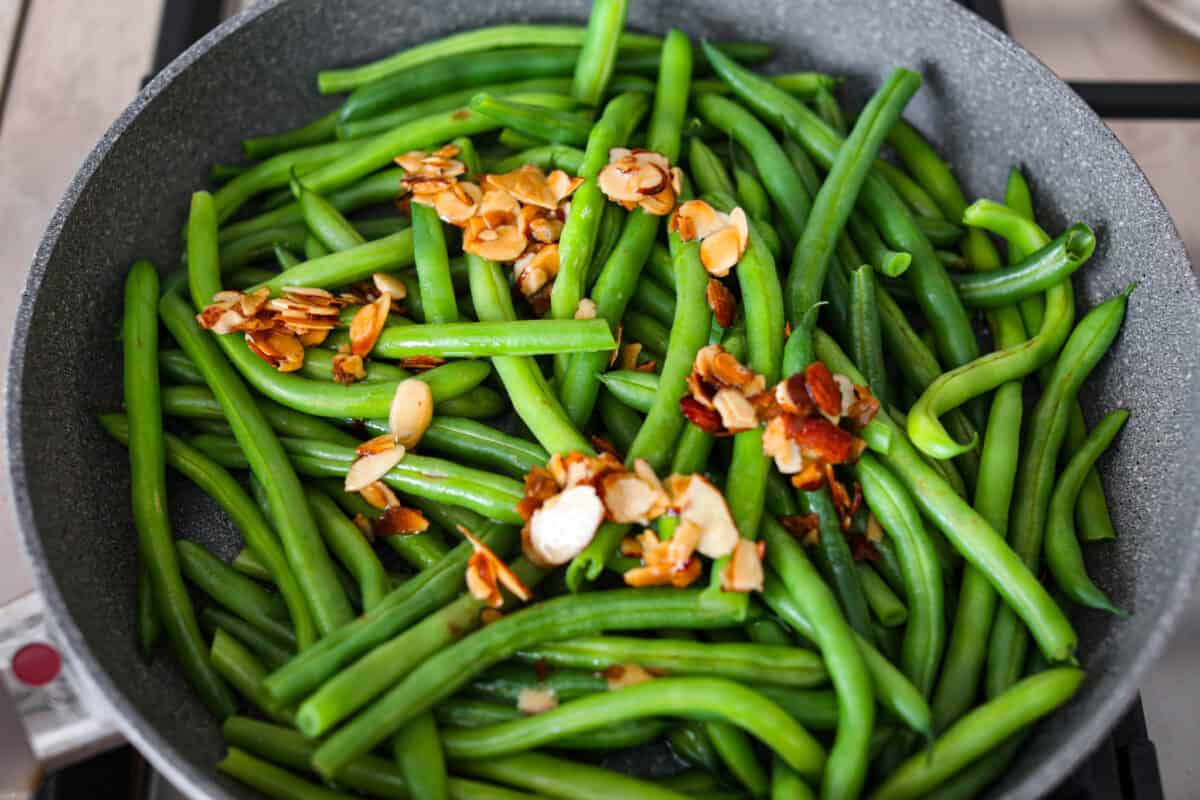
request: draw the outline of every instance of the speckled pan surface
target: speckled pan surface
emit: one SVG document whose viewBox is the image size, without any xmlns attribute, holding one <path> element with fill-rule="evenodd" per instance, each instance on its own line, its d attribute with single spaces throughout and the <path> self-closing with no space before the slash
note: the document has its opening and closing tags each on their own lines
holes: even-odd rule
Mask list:
<svg viewBox="0 0 1200 800">
<path fill-rule="evenodd" d="M 204 184 L 208 164 L 237 158 L 239 136 L 287 128 L 331 107 L 335 100 L 316 96 L 312 77 L 319 67 L 354 63 L 455 30 L 514 20 L 582 20 L 585 0 L 520 0 L 482 4 L 468 0 L 295 0 L 261 5 L 215 30 L 154 80 L 100 142 L 67 192 L 36 258 L 18 320 L 9 383 L 8 428 L 16 509 L 40 584 L 77 661 L 118 713 L 125 732 L 169 778 L 196 797 L 249 797 L 211 770 L 221 751 L 219 732 L 163 654 L 147 667 L 134 654 L 135 541 L 127 505 L 128 478 L 124 450 L 105 438 L 93 415 L 120 404 L 120 354 L 116 334 L 124 272 L 135 257 L 150 256 L 165 270 L 179 262 L 179 233 L 190 191 Z M 1137 280 L 1126 326 L 1109 358 L 1088 385 L 1084 402 L 1090 420 L 1116 405 L 1134 408 L 1133 418 L 1103 470 L 1121 539 L 1091 548 L 1089 557 L 1098 581 L 1135 615 L 1124 623 L 1091 614 L 1077 614 L 1088 681 L 1079 698 L 1040 729 L 995 797 L 1034 797 L 1057 783 L 1090 750 L 1121 712 L 1171 628 L 1196 572 L 1200 461 L 1196 368 L 1200 297 L 1181 242 L 1166 212 L 1127 152 L 1087 108 L 1027 53 L 946 0 L 771 0 L 654 2 L 633 0 L 630 25 L 656 32 L 677 24 L 694 36 L 757 39 L 777 45 L 779 67 L 820 69 L 847 76 L 849 92 L 858 103 L 894 64 L 920 69 L 926 82 L 908 115 L 941 146 L 972 195 L 999 197 L 1008 166 L 1022 163 L 1032 177 L 1040 218 L 1051 231 L 1081 219 L 1097 228 L 1102 245 L 1077 282 L 1080 304 L 1087 307 Z M 180 481 L 171 482 L 175 530 L 231 555 L 237 536 L 206 499 Z"/>
</svg>

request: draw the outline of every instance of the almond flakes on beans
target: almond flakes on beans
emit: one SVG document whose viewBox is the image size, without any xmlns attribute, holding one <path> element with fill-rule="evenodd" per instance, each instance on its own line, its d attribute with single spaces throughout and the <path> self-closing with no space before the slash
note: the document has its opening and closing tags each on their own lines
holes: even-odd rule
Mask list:
<svg viewBox="0 0 1200 800">
<path fill-rule="evenodd" d="M 675 211 L 669 223 L 669 230 L 678 233 L 682 241 L 701 240 L 700 259 L 707 272 L 714 277 L 723 277 L 729 274 L 745 252 L 749 241 L 749 227 L 745 212 L 737 206 L 728 214 L 717 211 L 704 200 L 690 200 L 680 205 Z"/>
<path fill-rule="evenodd" d="M 610 150 L 608 163 L 597 176 L 598 186 L 608 199 L 621 205 L 627 210 L 638 208 L 651 215 L 664 216 L 672 212 L 682 187 L 682 174 L 678 167 L 671 166 L 667 158 L 660 153 L 642 149 L 631 149 L 618 147 Z"/>
<path fill-rule="evenodd" d="M 471 594 L 493 608 L 500 608 L 503 604 L 502 586 L 524 603 L 532 599 L 532 593 L 512 570 L 485 544 L 464 527 L 460 525 L 457 530 L 470 542 L 474 551 L 468 562 L 466 573 L 466 584 Z"/>
</svg>

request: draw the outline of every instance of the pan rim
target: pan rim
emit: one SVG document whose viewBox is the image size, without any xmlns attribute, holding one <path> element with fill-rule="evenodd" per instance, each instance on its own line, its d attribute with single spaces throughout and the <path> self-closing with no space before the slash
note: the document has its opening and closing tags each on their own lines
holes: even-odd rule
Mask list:
<svg viewBox="0 0 1200 800">
<path fill-rule="evenodd" d="M 60 644 L 79 668 L 74 671 L 91 696 L 103 701 L 112 721 L 149 762 L 180 791 L 193 798 L 229 796 L 214 769 L 201 769 L 186 759 L 177 757 L 176 748 L 140 715 L 98 662 L 67 608 L 57 582 L 46 565 L 26 480 L 27 473 L 21 421 L 24 358 L 35 300 L 65 222 L 96 171 L 114 145 L 144 109 L 182 73 L 226 37 L 287 1 L 262 0 L 220 24 L 169 64 L 145 86 L 115 120 L 89 154 L 63 194 L 46 229 L 25 282 L 12 330 L 5 410 L 8 470 L 6 475 L 13 500 L 10 512 L 35 578 L 35 588 L 42 594 Z M 1146 644 L 1126 666 L 1116 690 L 1096 703 L 1073 736 L 1060 746 L 1057 757 L 1007 785 L 1005 796 L 1034 796 L 1057 785 L 1091 753 L 1128 706 L 1145 675 L 1175 631 L 1200 565 L 1200 546 L 1193 546 L 1181 560 L 1174 584 Z M 1164 237 L 1187 253 L 1178 230 L 1140 166 L 1103 120 L 1039 59 L 1006 34 L 951 0 L 937 0 L 941 14 L 958 15 L 957 26 L 964 34 L 1009 52 L 1031 78 L 1042 82 L 1101 127 L 1134 166 L 1134 174 L 1152 196 L 1168 226 Z M 1199 378 L 1194 377 L 1189 406 L 1200 407 Z M 1200 516 L 1189 523 L 1193 539 L 1200 537 Z M 1200 433 L 1192 433 L 1193 442 L 1200 441 Z"/>
</svg>

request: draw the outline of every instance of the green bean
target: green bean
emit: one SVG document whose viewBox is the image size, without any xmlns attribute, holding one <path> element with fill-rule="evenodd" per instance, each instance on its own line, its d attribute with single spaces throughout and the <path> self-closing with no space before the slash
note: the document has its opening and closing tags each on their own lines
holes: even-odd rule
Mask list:
<svg viewBox="0 0 1200 800">
<path fill-rule="evenodd" d="M 291 724 L 292 716 L 289 711 L 274 711 L 268 708 L 268 701 L 261 689 L 261 682 L 267 673 L 266 669 L 254 654 L 221 628 L 217 628 L 211 645 L 210 656 L 215 670 L 259 711 L 282 723 Z"/>
<path fill-rule="evenodd" d="M 325 440 L 341 445 L 354 447 L 358 445 L 359 440 L 322 420 L 297 412 L 264 399 L 258 399 L 256 404 L 272 429 L 282 435 Z M 164 414 L 176 417 L 224 420 L 225 416 L 221 406 L 212 392 L 205 386 L 174 386 L 165 388 L 162 394 L 162 406 Z"/>
<path fill-rule="evenodd" d="M 782 590 L 799 608 L 808 620 L 820 620 L 820 626 L 811 628 L 811 636 L 818 645 L 837 693 L 839 708 L 839 723 L 836 736 L 821 781 L 822 797 L 852 797 L 860 791 L 866 777 L 868 744 L 874 721 L 874 692 L 864 659 L 855 643 L 853 631 L 846 622 L 836 600 L 807 559 L 800 545 L 773 519 L 768 518 L 762 528 L 767 545 L 767 562 L 780 576 Z"/>
<path fill-rule="evenodd" d="M 416 797 L 431 800 L 447 800 L 448 794 L 446 767 L 442 744 L 432 713 L 427 711 L 415 718 L 399 731 L 393 740 L 393 753 L 409 791 Z"/>
<path fill-rule="evenodd" d="M 916 225 L 907 209 L 883 179 L 872 173 L 864 181 L 859 202 L 889 245 L 912 256 L 912 263 L 906 275 L 937 338 L 939 350 L 952 367 L 967 363 L 978 355 L 978 347 L 968 317 L 931 245 Z M 801 102 L 711 48 L 705 53 L 718 74 L 729 83 L 736 96 L 774 126 L 780 128 L 801 143 L 817 162 L 827 169 L 833 164 L 842 144 L 842 138 L 826 125 Z"/>
<path fill-rule="evenodd" d="M 920 516 L 903 484 L 870 454 L 864 454 L 856 468 L 867 504 L 895 544 L 903 577 L 909 614 L 901 651 L 901 668 L 926 698 L 932 692 L 945 645 L 945 615 L 942 573 L 937 555 Z"/>
<path fill-rule="evenodd" d="M 222 719 L 235 711 L 232 698 L 210 662 L 181 573 L 167 515 L 164 433 L 162 427 L 157 353 L 158 323 L 154 313 L 160 290 L 157 272 L 148 260 L 135 262 L 126 280 L 122 332 L 124 363 L 124 398 L 129 417 L 127 428 L 131 477 L 131 502 L 142 562 L 147 571 L 159 618 L 186 675 L 212 713 Z"/>
<path fill-rule="evenodd" d="M 701 722 L 689 721 L 673 730 L 667 739 L 673 753 L 683 760 L 712 774 L 719 774 L 722 768 L 720 757 L 716 751 L 706 731 L 706 726 Z"/>
<path fill-rule="evenodd" d="M 514 102 L 508 99 L 481 92 L 472 97 L 468 105 L 471 109 L 479 112 L 506 126 L 505 131 L 514 131 L 534 140 L 527 146 L 536 146 L 540 143 L 552 143 L 578 146 L 586 144 L 593 125 L 592 112 L 566 111 L 546 108 L 539 105 Z M 502 141 L 507 146 L 512 146 L 511 142 Z"/>
<path fill-rule="evenodd" d="M 219 604 L 261 630 L 276 641 L 294 648 L 296 639 L 286 624 L 286 609 L 279 596 L 266 591 L 257 583 L 236 571 L 201 546 L 186 540 L 176 540 L 176 547 L 181 569 L 185 577 Z"/>
<path fill-rule="evenodd" d="M 662 375 L 652 396 L 651 406 L 645 408 L 647 416 L 628 452 L 627 462 L 632 464 L 635 459 L 645 458 L 657 472 L 667 467 L 674 444 L 687 421 L 679 412 L 679 402 L 687 391 L 686 380 L 691 371 L 696 353 L 706 344 L 711 318 L 706 299 L 708 275 L 699 259 L 699 243 L 680 244 L 675 256 L 676 313 L 673 320 L 662 366 Z M 609 384 L 609 391 L 617 391 Z"/>
<path fill-rule="evenodd" d="M 297 223 L 251 231 L 246 235 L 221 243 L 220 252 L 221 267 L 223 271 L 233 270 L 272 255 L 276 247 L 300 249 L 304 247 L 310 235 L 306 227 Z"/>
<path fill-rule="evenodd" d="M 902 626 L 908 619 L 908 611 L 904 604 L 891 589 L 883 578 L 868 563 L 858 562 L 856 567 L 864 593 L 875 617 L 883 626 L 891 628 Z"/>
<path fill-rule="evenodd" d="M 459 136 L 472 136 L 494 130 L 500 126 L 491 118 L 465 108 L 460 108 L 436 113 L 404 123 L 374 137 L 337 143 L 348 147 L 344 154 L 305 175 L 305 183 L 311 190 L 326 194 L 349 185 L 369 174 L 390 164 L 397 153 L 438 146 Z M 521 102 L 531 102 L 549 107 L 560 107 L 564 102 L 562 97 L 535 93 L 511 94 L 510 99 Z"/>
<path fill-rule="evenodd" d="M 454 139 L 450 144 L 460 150 L 456 158 L 463 163 L 466 169 L 466 177 L 470 179 L 481 180 L 484 172 L 481 158 L 474 143 L 469 137 L 461 136 Z"/>
<path fill-rule="evenodd" d="M 789 236 L 799 240 L 810 212 L 809 199 L 792 164 L 766 128 L 744 108 L 731 100 L 715 95 L 703 95 L 696 100 L 696 108 L 703 119 L 737 141 L 750 155 L 770 197 L 783 216 L 784 224 Z M 713 48 L 707 43 L 703 43 L 707 55 Z"/>
<path fill-rule="evenodd" d="M 314 757 L 313 763 L 323 775 L 335 775 L 342 766 L 365 752 L 421 712 L 449 696 L 479 672 L 520 649 L 551 637 L 560 638 L 597 633 L 611 627 L 655 628 L 660 626 L 715 627 L 740 622 L 745 613 L 745 597 L 707 597 L 696 591 L 640 589 L 601 592 L 556 598 L 508 615 L 426 660 L 373 706 L 327 739 Z"/>
<path fill-rule="evenodd" d="M 539 443 L 548 453 L 591 452 L 590 445 L 574 426 L 554 396 L 537 363 L 531 358 L 508 355 L 497 355 L 492 358 L 493 365 L 508 393 L 517 414 L 531 431 Z M 471 293 L 481 319 L 498 324 L 511 324 L 516 318 L 507 281 L 495 263 L 472 255 L 468 257 L 471 280 Z"/>
<path fill-rule="evenodd" d="M 545 450 L 535 443 L 516 437 L 477 421 L 446 416 L 435 416 L 421 441 L 421 449 L 428 450 L 482 467 L 499 470 L 513 477 L 521 479 L 536 466 L 544 465 L 550 459 Z"/>
<path fill-rule="evenodd" d="M 1126 612 L 1113 605 L 1106 595 L 1088 577 L 1076 535 L 1073 515 L 1080 489 L 1085 477 L 1129 417 L 1129 411 L 1119 410 L 1110 413 L 1097 425 L 1071 457 L 1054 490 L 1046 518 L 1045 551 L 1046 562 L 1058 586 L 1069 598 L 1082 605 L 1127 617 Z"/>
<path fill-rule="evenodd" d="M 819 301 L 830 257 L 885 137 L 920 84 L 920 77 L 914 72 L 901 68 L 893 71 L 861 113 L 852 131 L 842 145 L 813 201 L 812 210 L 797 247 L 787 280 L 788 317 L 794 327 L 800 324 L 808 308 Z"/>
<path fill-rule="evenodd" d="M 297 727 L 311 738 L 321 735 L 403 679 L 424 660 L 443 650 L 475 630 L 480 624 L 479 615 L 485 604 L 470 594 L 464 594 L 390 641 L 372 650 L 350 666 L 328 680 L 297 708 Z M 543 573 L 522 559 L 513 567 L 523 582 L 535 585 Z"/>
<path fill-rule="evenodd" d="M 572 94 L 582 103 L 593 106 L 599 103 L 614 69 L 617 58 L 617 52 L 628 8 L 628 0 L 600 0 L 592 4 L 587 29 L 575 67 Z"/>
<path fill-rule="evenodd" d="M 164 434 L 167 462 L 194 482 L 220 505 L 241 532 L 249 547 L 265 566 L 284 598 L 297 640 L 307 643 L 315 638 L 312 621 L 304 594 L 270 525 L 236 480 L 217 464 L 175 436 Z M 124 442 L 128 440 L 128 424 L 124 417 L 117 415 L 102 415 L 101 424 L 116 440 Z"/>
<path fill-rule="evenodd" d="M 671 725 L 669 721 L 651 718 L 646 719 L 632 719 L 626 722 L 606 726 L 602 729 L 592 729 L 576 735 L 557 738 L 554 743 L 555 750 L 612 750 L 640 746 L 659 738 Z M 478 720 L 475 724 L 456 727 L 473 727 L 520 718 L 524 716 L 516 707 L 475 701 L 462 701 L 477 706 L 488 706 L 490 718 Z M 443 712 L 450 703 L 444 703 L 435 710 L 438 720 L 443 722 Z"/>
<path fill-rule="evenodd" d="M 724 164 L 714 151 L 697 136 L 688 141 L 688 162 L 689 174 L 701 194 L 718 194 L 733 198 L 736 193 L 735 185 Z"/>
<path fill-rule="evenodd" d="M 214 195 L 214 204 L 220 220 L 227 219 L 256 194 L 272 189 L 286 186 L 292 174 L 303 175 L 310 174 L 319 168 L 351 153 L 361 143 L 339 142 L 330 142 L 285 152 L 261 162 L 221 187 Z"/>
<path fill-rule="evenodd" d="M 904 201 L 918 219 L 937 221 L 946 221 L 943 212 L 931 195 L 917 182 L 901 169 L 888 162 L 880 161 L 874 166 L 878 172 Z"/>
<path fill-rule="evenodd" d="M 868 378 L 873 394 L 885 408 L 891 405 L 891 395 L 881 335 L 879 310 L 877 304 L 878 288 L 873 269 L 868 263 L 854 270 L 851 274 L 850 289 L 850 349 L 856 363 Z"/>
<path fill-rule="evenodd" d="M 1083 671 L 1073 667 L 1056 667 L 1022 680 L 1001 695 L 973 710 L 948 729 L 924 752 L 914 754 L 882 783 L 870 796 L 876 800 L 923 797 L 957 772 L 1002 743 L 1010 736 L 1044 716 L 1068 700 L 1076 692 L 1084 677 Z"/>
<path fill-rule="evenodd" d="M 929 386 L 911 409 L 908 420 L 908 434 L 922 451 L 937 458 L 948 458 L 975 446 L 976 440 L 963 444 L 954 441 L 936 419 L 941 414 L 1008 381 L 1027 375 L 1052 360 L 1067 338 L 1074 319 L 1073 293 L 1069 280 L 1064 280 L 1047 290 L 1046 314 L 1040 330 L 1025 343 L 992 353 L 942 375 Z M 970 223 L 994 228 L 1007 223 L 992 221 L 1010 216 L 1012 212 L 989 201 L 979 201 L 965 212 Z M 1085 229 L 1072 238 L 1077 249 L 1073 257 L 1081 262 L 1090 257 L 1095 245 L 1095 238 Z"/>
<path fill-rule="evenodd" d="M 792 718 L 765 697 L 732 681 L 718 678 L 672 677 L 627 687 L 617 691 L 591 695 L 573 700 L 541 714 L 481 728 L 449 731 L 442 736 L 447 754 L 456 759 L 496 757 L 532 749 L 551 743 L 560 736 L 646 716 L 710 715 L 720 717 L 754 735 L 780 754 L 792 767 L 811 777 L 820 773 L 824 758 L 823 748 Z"/>
<path fill-rule="evenodd" d="M 443 227 L 437 211 L 431 206 L 415 202 L 412 206 L 414 258 L 422 301 L 424 318 L 427 323 L 453 323 L 459 320 Z"/>
<path fill-rule="evenodd" d="M 331 562 L 303 496 L 302 488 L 284 450 L 232 366 L 221 355 L 218 342 L 229 356 L 244 356 L 275 375 L 275 370 L 248 351 L 245 342 L 218 335 L 216 343 L 199 329 L 186 303 L 177 295 L 168 295 L 160 302 L 160 314 L 172 334 L 203 375 L 221 405 L 252 470 L 268 491 L 272 515 L 289 561 L 306 594 L 317 628 L 324 634 L 348 621 L 353 613 L 334 576 Z M 201 304 L 220 290 L 219 275 L 215 262 L 216 238 L 215 209 L 211 198 L 202 192 L 194 194 L 188 240 L 190 282 L 194 303 Z"/>
<path fill-rule="evenodd" d="M 232 747 L 227 750 L 225 757 L 215 764 L 217 769 L 268 797 L 283 800 L 353 800 L 353 796 L 312 783 L 274 765 L 250 755 L 240 749 Z"/>
<path fill-rule="evenodd" d="M 816 490 L 797 492 L 801 513 L 817 515 L 818 521 L 818 543 L 814 551 L 814 556 L 829 582 L 850 627 L 868 641 L 874 641 L 867 599 L 857 574 L 849 545 L 841 526 L 841 516 L 834 505 L 829 488 L 824 486 Z"/>
<path fill-rule="evenodd" d="M 601 374 L 600 379 L 609 393 L 625 405 L 644 414 L 648 414 L 658 399 L 661 380 L 657 374 L 632 370 L 615 370 Z M 678 399 L 671 406 L 672 411 L 678 416 Z"/>
<path fill-rule="evenodd" d="M 669 335 L 669 329 L 653 317 L 636 311 L 627 311 L 623 320 L 624 337 L 629 341 L 635 341 L 643 345 L 643 351 L 653 356 L 661 356 L 668 349 Z"/>
<path fill-rule="evenodd" d="M 328 496 L 310 488 L 306 493 L 309 505 L 327 546 L 354 577 L 360 589 L 364 611 L 371 611 L 391 589 L 390 579 L 362 532 L 347 519 Z"/>
<path fill-rule="evenodd" d="M 816 796 L 798 773 L 793 770 L 781 759 L 775 757 L 772 762 L 771 783 L 771 800 L 815 800 Z"/>
<path fill-rule="evenodd" d="M 1060 662 L 1070 657 L 1076 643 L 1076 635 L 1065 616 L 1018 555 L 1009 547 L 991 525 L 955 493 L 936 472 L 924 462 L 899 425 L 881 412 L 863 433 L 872 449 L 878 451 L 878 444 L 873 442 L 874 426 L 893 430 L 887 453 L 879 453 L 881 461 L 902 481 L 924 516 L 938 528 L 970 564 L 986 576 L 997 591 L 1031 629 L 1048 659 Z M 814 341 L 816 354 L 832 371 L 844 374 L 858 384 L 862 377 L 831 337 L 818 329 Z"/>
<path fill-rule="evenodd" d="M 968 307 L 990 309 L 1011 305 L 1048 289 L 1067 278 L 1089 258 L 1095 248 L 1095 236 L 1089 227 L 1078 222 L 1051 242 L 1013 266 L 1006 269 L 971 273 L 955 277 L 954 281 L 964 302 Z"/>
<path fill-rule="evenodd" d="M 455 761 L 450 765 L 454 772 L 484 778 L 536 792 L 540 795 L 568 800 L 600 800 L 619 797 L 623 800 L 685 800 L 688 796 L 637 778 L 599 767 L 532 752 L 485 760 Z"/>
<path fill-rule="evenodd" d="M 286 642 L 281 641 L 241 618 L 214 606 L 208 606 L 201 613 L 201 620 L 205 628 L 211 631 L 222 630 L 232 636 L 258 656 L 267 668 L 277 668 L 295 655 L 295 649 Z"/>
<path fill-rule="evenodd" d="M 515 662 L 505 662 L 475 678 L 467 688 L 469 694 L 516 707 L 520 702 L 521 694 L 531 689 L 551 692 L 560 700 L 565 701 L 609 691 L 608 679 L 596 671 L 567 669 L 543 670 L 537 667 Z"/>
<path fill-rule="evenodd" d="M 742 784 L 752 797 L 765 797 L 769 789 L 769 777 L 756 756 L 753 743 L 745 732 L 730 722 L 719 719 L 710 719 L 705 724 L 705 730 L 716 754 L 738 783 Z"/>
<path fill-rule="evenodd" d="M 867 640 L 856 633 L 853 638 L 873 684 L 875 698 L 881 706 L 915 732 L 929 736 L 931 729 L 930 709 L 921 694 L 897 668 Z M 764 585 L 763 599 L 769 607 L 805 638 L 815 638 L 815 631 L 785 586 L 773 572 L 768 572 Z M 778 690 L 764 685 L 762 690 L 786 708 L 792 708 Z M 840 715 L 835 713 L 832 727 L 840 722 Z"/>
<path fill-rule="evenodd" d="M 448 553 L 448 548 L 440 539 L 438 531 L 431 526 L 430 530 L 419 534 L 391 535 L 382 537 L 383 541 L 409 565 L 420 570 L 430 567 L 442 559 Z M 318 482 L 322 491 L 348 514 L 356 516 L 360 514 L 369 521 L 382 516 L 382 511 L 370 505 L 357 494 L 344 492 L 342 480 L 326 479 Z M 411 498 L 405 498 L 409 503 L 418 507 L 428 501 Z"/>
<path fill-rule="evenodd" d="M 511 127 L 504 127 L 497 136 L 498 145 L 511 150 L 520 150 L 527 149 L 547 143 L 547 140 Z M 533 117 L 532 112 L 528 116 Z"/>
<path fill-rule="evenodd" d="M 651 250 L 644 267 L 646 275 L 671 292 L 675 291 L 673 263 L 673 258 L 665 246 L 656 243 Z"/>
<path fill-rule="evenodd" d="M 943 219 L 920 216 L 915 216 L 917 226 L 934 247 L 951 247 L 962 241 L 965 236 L 970 236 L 969 231 L 958 224 Z M 966 263 L 961 255 L 957 255 L 956 266 L 963 267 Z"/>
<path fill-rule="evenodd" d="M 740 204 L 752 219 L 770 220 L 770 199 L 749 157 L 742 148 L 735 146 L 732 161 L 733 175 L 736 186 L 735 194 Z"/>
<path fill-rule="evenodd" d="M 674 320 L 676 299 L 673 291 L 664 288 L 649 276 L 644 276 L 637 284 L 632 300 L 635 309 L 646 314 L 662 324 L 670 326 Z"/>
<path fill-rule="evenodd" d="M 338 191 L 329 194 L 324 198 L 339 212 L 344 214 L 369 206 L 389 202 L 400 192 L 399 182 L 404 170 L 393 168 L 380 171 Z M 290 202 L 285 205 L 251 218 L 222 227 L 219 234 L 219 241 L 223 246 L 262 231 L 281 228 L 287 229 L 305 220 L 298 202 Z"/>
<path fill-rule="evenodd" d="M 405 229 L 377 240 L 350 249 L 309 258 L 297 266 L 282 272 L 271 279 L 251 288 L 251 290 L 267 287 L 276 295 L 285 287 L 298 286 L 313 288 L 334 288 L 370 277 L 374 272 L 385 272 L 412 265 L 414 254 L 412 229 Z"/>
<path fill-rule="evenodd" d="M 309 190 L 299 178 L 293 176 L 291 182 L 291 191 L 296 198 L 306 225 L 311 235 L 315 236 L 330 252 L 339 252 L 365 244 L 366 240 L 330 202 L 316 193 Z"/>
<path fill-rule="evenodd" d="M 242 149 L 245 156 L 250 159 L 257 160 L 304 147 L 321 144 L 333 140 L 335 136 L 337 121 L 337 112 L 333 111 L 317 118 L 306 125 L 277 134 L 242 139 Z"/>
<path fill-rule="evenodd" d="M 609 101 L 587 140 L 587 147 L 579 173 L 585 180 L 572 196 L 570 209 L 559 239 L 560 255 L 559 271 L 551 293 L 551 315 L 557 319 L 569 319 L 573 317 L 584 292 L 588 267 L 593 255 L 599 226 L 608 201 L 598 185 L 597 175 L 608 161 L 610 150 L 626 142 L 650 104 L 645 94 L 639 93 L 626 93 Z"/>
<path fill-rule="evenodd" d="M 211 166 L 209 172 L 209 180 L 215 184 L 223 184 L 249 170 L 250 166 L 239 164 L 222 164 L 218 163 Z"/>
<path fill-rule="evenodd" d="M 597 351 L 612 351 L 617 345 L 605 321 L 591 319 L 571 320 L 526 320 L 483 322 L 464 322 L 402 326 L 385 329 L 377 341 L 373 352 L 379 357 L 399 359 L 416 355 L 451 357 L 531 356 L 536 355 Z"/>
<path fill-rule="evenodd" d="M 139 561 L 138 589 L 137 602 L 137 634 L 139 650 L 144 659 L 149 660 L 161 636 L 162 629 L 149 572 L 143 561 Z"/>
<path fill-rule="evenodd" d="M 450 602 L 463 585 L 465 565 L 474 549 L 469 542 L 464 541 L 454 548 L 437 564 L 393 591 L 374 611 L 324 639 L 273 674 L 264 683 L 264 689 L 280 704 L 295 702 L 314 690 L 347 664 L 401 633 L 409 626 Z M 502 556 L 515 544 L 518 538 L 514 528 L 487 522 L 475 531 L 490 549 Z"/>
<path fill-rule="evenodd" d="M 231 563 L 232 567 L 240 573 L 257 580 L 270 583 L 273 579 L 269 571 L 257 556 L 247 547 L 243 547 Z"/>
<path fill-rule="evenodd" d="M 819 659 L 811 652 L 788 646 L 774 646 L 743 643 L 709 644 L 685 640 L 620 637 L 595 637 L 554 642 L 520 651 L 517 656 L 531 663 L 543 662 L 552 666 L 599 670 L 622 664 L 636 663 L 643 667 L 673 675 L 695 675 L 800 687 L 811 687 L 824 682 L 826 675 Z"/>
<path fill-rule="evenodd" d="M 622 453 L 628 452 L 643 423 L 643 416 L 624 403 L 609 391 L 606 390 L 600 393 L 598 400 L 598 410 L 603 427 L 613 445 Z"/>
<path fill-rule="evenodd" d="M 203 385 L 203 378 L 185 354 L 180 349 L 159 349 L 158 357 L 160 372 L 166 375 L 171 380 L 181 384 L 194 385 Z"/>
<path fill-rule="evenodd" d="M 638 278 L 654 244 L 661 219 L 638 208 L 630 213 L 612 254 L 606 261 L 592 288 L 591 297 L 597 306 L 599 316 L 615 328 L 625 315 L 626 306 L 638 282 Z M 682 127 L 687 105 L 687 89 L 692 75 L 692 53 L 686 35 L 673 30 L 664 42 L 662 65 L 659 74 L 646 144 L 647 148 L 662 155 L 670 162 L 678 161 L 682 135 Z M 565 374 L 560 377 L 558 390 L 566 415 L 577 425 L 582 425 L 591 417 L 599 390 L 598 374 L 604 371 L 606 360 L 601 353 L 577 355 L 569 360 Z"/>
<path fill-rule="evenodd" d="M 873 225 L 859 211 L 852 211 L 848 217 L 846 224 L 853 241 L 862 251 L 867 261 L 887 277 L 898 277 L 906 271 L 911 262 L 911 254 L 890 250 L 879 236 Z"/>
<path fill-rule="evenodd" d="M 577 174 L 583 162 L 584 151 L 563 145 L 547 144 L 530 148 L 501 160 L 492 165 L 492 172 L 503 173 L 515 170 L 526 164 L 532 164 L 547 172 L 558 168 L 572 174 Z"/>
</svg>

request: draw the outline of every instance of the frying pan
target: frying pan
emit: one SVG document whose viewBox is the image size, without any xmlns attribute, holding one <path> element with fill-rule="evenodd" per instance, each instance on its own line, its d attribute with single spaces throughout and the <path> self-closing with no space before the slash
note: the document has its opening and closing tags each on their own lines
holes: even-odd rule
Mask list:
<svg viewBox="0 0 1200 800">
<path fill-rule="evenodd" d="M 316 95 L 313 77 L 318 68 L 360 62 L 452 31 L 507 21 L 583 21 L 588 13 L 585 0 L 409 0 L 296 0 L 263 3 L 221 25 L 159 74 L 108 131 L 70 185 L 39 249 L 18 315 L 8 382 L 7 427 L 15 511 L 40 587 L 65 647 L 89 686 L 109 704 L 122 732 L 175 784 L 194 797 L 250 797 L 211 768 L 223 750 L 218 730 L 165 654 L 144 665 L 134 649 L 136 550 L 129 510 L 126 452 L 103 435 L 94 415 L 121 403 L 120 347 L 116 337 L 124 272 L 136 256 L 150 256 L 166 272 L 180 262 L 180 231 L 191 190 L 203 185 L 208 164 L 236 160 L 240 136 L 288 128 L 331 108 L 337 100 Z M 895 64 L 917 68 L 926 80 L 907 116 L 936 142 L 973 196 L 1000 196 L 1008 167 L 1021 164 L 1033 181 L 1039 218 L 1052 232 L 1080 219 L 1096 227 L 1101 246 L 1076 281 L 1080 306 L 1090 306 L 1137 280 L 1126 325 L 1110 356 L 1089 382 L 1083 401 L 1089 420 L 1118 405 L 1135 412 L 1103 471 L 1120 539 L 1087 548 L 1092 573 L 1118 604 L 1134 612 L 1126 622 L 1091 612 L 1075 614 L 1088 680 L 1076 699 L 1041 726 L 994 796 L 1029 797 L 1046 792 L 1077 766 L 1124 710 L 1175 624 L 1197 570 L 1200 467 L 1198 365 L 1200 293 L 1174 225 L 1136 164 L 1102 122 L 1052 73 L 1007 37 L 947 0 L 722 0 L 634 0 L 629 26 L 659 33 L 676 25 L 695 37 L 755 39 L 776 45 L 778 68 L 816 68 L 847 77 L 847 90 L 855 107 Z M 181 480 L 170 484 L 175 532 L 232 557 L 240 538 L 212 503 Z"/>
</svg>

